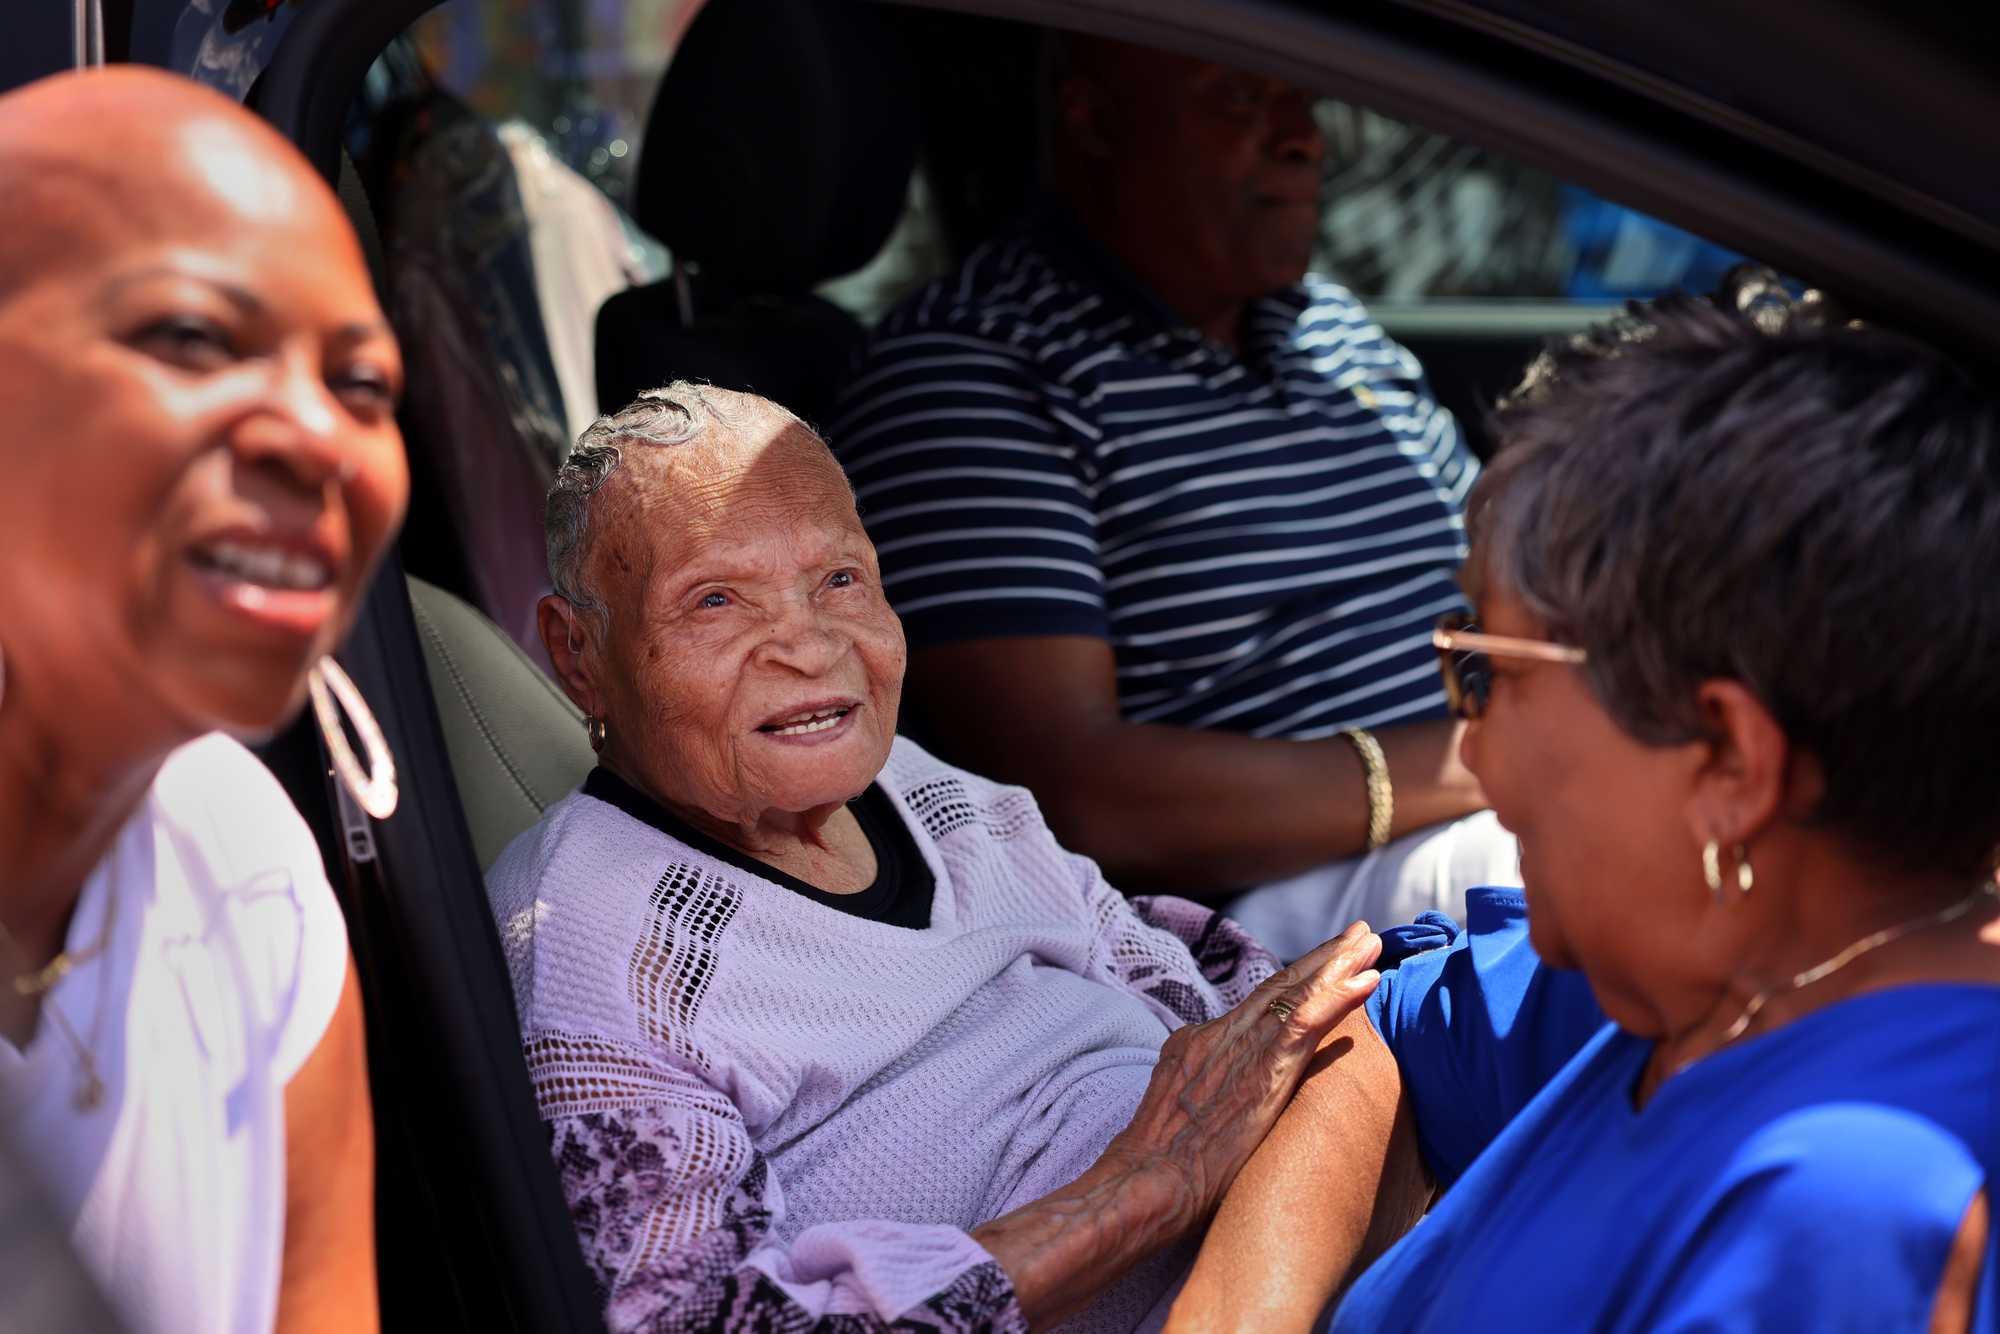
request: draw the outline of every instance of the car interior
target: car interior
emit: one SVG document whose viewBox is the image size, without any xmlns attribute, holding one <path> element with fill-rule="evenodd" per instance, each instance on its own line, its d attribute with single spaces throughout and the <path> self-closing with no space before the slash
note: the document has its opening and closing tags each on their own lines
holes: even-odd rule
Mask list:
<svg viewBox="0 0 2000 1334">
<path fill-rule="evenodd" d="M 756 390 L 821 423 L 880 309 L 990 235 L 1034 190 L 1042 33 L 1049 28 L 1114 35 L 1290 78 L 1329 99 L 1330 172 L 1390 164 L 1329 191 L 1338 203 L 1374 191 L 1375 213 L 1340 219 L 1340 236 L 1399 231 L 1446 212 L 1442 181 L 1498 182 L 1522 201 L 1484 242 L 1532 251 L 1567 189 L 1586 189 L 1714 240 L 1712 257 L 1747 255 L 1985 354 L 2000 317 L 2000 235 L 1985 184 L 1927 171 L 1958 146 L 1940 143 L 1907 174 L 1816 146 L 1788 117 L 1760 47 L 1698 53 L 1713 84 L 1668 85 L 1638 53 L 1667 37 L 1634 29 L 1627 51 L 1594 48 L 1561 21 L 1588 6 L 1467 6 L 1431 3 L 1318 6 L 1244 0 L 975 0 L 893 5 L 861 0 L 707 0 L 683 31 L 652 94 L 630 179 L 609 197 L 550 205 L 529 143 L 442 85 L 410 35 L 438 0 L 324 0 L 292 7 L 248 98 L 338 184 L 405 348 L 413 394 L 403 416 L 414 481 L 410 517 L 342 657 L 390 738 L 401 775 L 402 809 L 373 822 L 337 793 L 313 728 L 303 721 L 261 751 L 315 828 L 348 917 L 367 1009 L 378 1146 L 378 1228 L 383 1316 L 389 1328 L 582 1331 L 603 1326 L 527 1083 L 503 954 L 481 879 L 506 843 L 581 781 L 593 762 L 579 713 L 546 675 L 532 610 L 544 587 L 541 498 L 578 425 L 673 377 Z M 1386 329 L 1420 356 L 1440 397 L 1477 439 L 1483 406 L 1512 384 L 1546 338 L 1578 330 L 1648 289 L 1526 272 L 1438 297 L 1385 271 L 1363 295 Z M 1447 258 L 1478 241 L 1445 233 L 1436 246 Z M 1733 78 L 1751 93 L 1725 105 L 1713 91 Z M 1759 18 L 1736 14 L 1731 31 L 1756 38 Z M 1631 244 L 1683 244 L 1669 227 Z M 1342 275 L 1371 256 L 1332 254 Z"/>
</svg>

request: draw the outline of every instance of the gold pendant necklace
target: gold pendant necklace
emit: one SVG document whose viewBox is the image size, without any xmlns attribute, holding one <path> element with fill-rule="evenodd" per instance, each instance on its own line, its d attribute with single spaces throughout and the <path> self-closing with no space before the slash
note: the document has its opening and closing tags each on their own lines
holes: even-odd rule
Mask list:
<svg viewBox="0 0 2000 1334">
<path fill-rule="evenodd" d="M 43 1008 L 73 1051 L 79 1067 L 80 1079 L 72 1102 L 79 1112 L 87 1112 L 97 1107 L 103 1100 L 106 1090 L 98 1068 L 93 1046 L 84 1042 L 53 999 L 43 1001 Z"/>
<path fill-rule="evenodd" d="M 93 1038 L 87 1044 L 52 997 L 47 995 L 66 975 L 104 952 L 110 941 L 116 904 L 115 895 L 106 904 L 104 923 L 97 940 L 84 950 L 60 952 L 47 966 L 16 975 L 12 983 L 15 994 L 23 998 L 42 998 L 40 1008 L 72 1051 L 79 1068 L 80 1080 L 72 1100 L 78 1112 L 89 1112 L 102 1103 L 106 1090 L 95 1055 L 95 1030 L 102 1021 L 104 1005 L 103 986 L 100 982 L 99 1008 L 93 1018 Z M 0 943 L 19 958 L 23 952 L 9 929 L 0 921 Z"/>
<path fill-rule="evenodd" d="M 112 925 L 112 909 L 108 904 L 105 919 L 95 942 L 78 951 L 62 950 L 44 967 L 16 974 L 12 980 L 12 987 L 16 995 L 25 998 L 38 997 L 53 989 L 65 976 L 104 952 L 110 940 Z M 15 955 L 25 958 L 25 954 L 4 922 L 0 920 L 0 938 Z"/>
<path fill-rule="evenodd" d="M 1966 897 L 1944 908 L 1872 933 L 1853 942 L 1829 958 L 1753 996 L 1737 1019 L 1726 1029 L 1718 1046 L 1704 1055 L 1712 1055 L 1744 1035 L 1756 1017 L 1771 1000 L 1824 979 L 1866 954 L 1922 930 L 1946 924 L 1968 914 L 1980 900 L 1993 896 L 1996 885 L 1987 881 Z M 1678 1073 L 1703 1057 L 1694 1057 L 1672 1066 L 1672 1073 Z"/>
</svg>

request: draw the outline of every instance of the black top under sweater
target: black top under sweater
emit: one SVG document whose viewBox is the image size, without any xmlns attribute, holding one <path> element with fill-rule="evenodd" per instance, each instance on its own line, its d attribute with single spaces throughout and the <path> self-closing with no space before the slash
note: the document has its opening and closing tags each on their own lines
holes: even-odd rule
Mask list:
<svg viewBox="0 0 2000 1334">
<path fill-rule="evenodd" d="M 896 807 L 880 784 L 873 784 L 849 804 L 874 853 L 877 864 L 876 878 L 866 889 L 846 894 L 829 893 L 727 845 L 693 827 L 611 771 L 598 766 L 589 774 L 581 790 L 711 857 L 839 911 L 883 924 L 921 930 L 929 926 L 936 880 Z"/>
</svg>

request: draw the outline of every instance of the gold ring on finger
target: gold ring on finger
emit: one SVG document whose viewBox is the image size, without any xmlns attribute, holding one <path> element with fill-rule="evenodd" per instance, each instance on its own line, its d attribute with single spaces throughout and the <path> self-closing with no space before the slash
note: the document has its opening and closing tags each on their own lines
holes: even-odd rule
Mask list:
<svg viewBox="0 0 2000 1334">
<path fill-rule="evenodd" d="M 1266 1008 L 1267 1012 L 1275 1016 L 1281 1023 L 1288 1022 L 1297 1007 L 1291 1002 L 1281 997 L 1270 1001 Z"/>
</svg>

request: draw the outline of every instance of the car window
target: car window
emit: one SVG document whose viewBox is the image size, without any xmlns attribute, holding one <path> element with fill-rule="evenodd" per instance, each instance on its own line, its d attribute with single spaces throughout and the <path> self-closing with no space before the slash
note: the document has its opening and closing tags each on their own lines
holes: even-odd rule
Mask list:
<svg viewBox="0 0 2000 1334">
<path fill-rule="evenodd" d="M 539 131 L 559 158 L 621 204 L 629 192 L 653 93 L 682 32 L 700 6 L 700 0 L 598 0 L 594 3 L 544 3 L 539 0 L 449 0 L 421 18 L 408 34 L 424 64 L 441 84 L 490 121 L 522 120 Z"/>
<path fill-rule="evenodd" d="M 1651 297 L 1674 288 L 1709 291 L 1743 256 L 1530 166 L 1356 105 L 1323 98 L 1315 107 L 1326 142 L 1326 188 L 1314 270 L 1337 281 L 1396 319 L 1446 318 L 1448 308 L 1465 314 L 1465 303 L 1532 302 L 1542 308 L 1540 320 L 1563 320 L 1559 307 L 1573 302 L 1582 318 L 1626 299 Z M 827 285 L 821 293 L 871 322 L 899 298 L 950 266 L 936 207 L 919 172 L 905 216 L 876 261 L 862 272 Z"/>
<path fill-rule="evenodd" d="M 1326 192 L 1315 269 L 1345 285 L 1394 319 L 1436 319 L 1466 303 L 1533 302 L 1551 319 L 1566 302 L 1594 308 L 1679 287 L 1707 291 L 1742 256 L 1534 168 L 1355 104 L 1325 98 L 1315 108 L 1326 140 Z M 518 120 L 538 130 L 556 156 L 621 204 L 628 195 L 654 90 L 700 0 L 598 0 L 590 4 L 546 4 L 523 0 L 448 0 L 411 29 L 412 43 L 438 81 L 491 121 Z M 896 301 L 947 269 L 952 258 L 922 169 L 912 180 L 906 212 L 881 252 L 865 268 L 822 285 L 821 294 L 871 325 Z"/>
<path fill-rule="evenodd" d="M 1599 303 L 1649 297 L 1676 287 L 1708 291 L 1742 256 L 1528 166 L 1358 106 L 1325 99 L 1316 108 L 1326 143 L 1327 191 L 1316 266 L 1364 297 L 1397 303 L 1478 299 L 1532 299 Z"/>
</svg>

